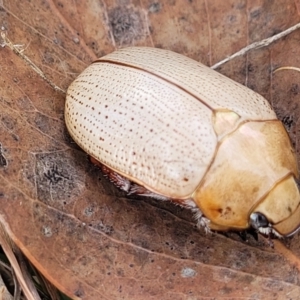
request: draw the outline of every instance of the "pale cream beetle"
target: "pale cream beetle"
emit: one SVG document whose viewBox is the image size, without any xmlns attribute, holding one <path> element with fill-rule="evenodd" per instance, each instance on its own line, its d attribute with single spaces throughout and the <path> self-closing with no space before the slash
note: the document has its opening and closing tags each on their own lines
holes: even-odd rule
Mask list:
<svg viewBox="0 0 300 300">
<path fill-rule="evenodd" d="M 198 211 L 198 222 L 212 230 L 243 230 L 252 226 L 265 235 L 290 236 L 298 230 L 300 222 L 300 200 L 298 188 L 295 180 L 298 176 L 296 157 L 287 133 L 267 101 L 263 97 L 244 86 L 195 61 L 177 53 L 161 49 L 142 47 L 132 47 L 118 50 L 99 59 L 82 72 L 70 86 L 67 93 L 65 109 L 65 120 L 69 133 L 79 146 L 102 165 L 111 180 L 126 191 L 170 200 Z"/>
</svg>

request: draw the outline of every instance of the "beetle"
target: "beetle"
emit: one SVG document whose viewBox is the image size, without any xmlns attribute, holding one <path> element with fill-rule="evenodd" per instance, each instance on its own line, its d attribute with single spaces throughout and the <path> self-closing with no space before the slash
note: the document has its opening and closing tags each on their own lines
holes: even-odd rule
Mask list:
<svg viewBox="0 0 300 300">
<path fill-rule="evenodd" d="M 297 184 L 298 170 L 295 152 L 282 122 L 278 120 L 268 101 L 255 92 L 200 63 L 175 52 L 161 49 L 145 47 L 130 47 L 117 50 L 97 60 L 83 71 L 68 88 L 65 107 L 65 120 L 67 128 L 74 141 L 100 165 L 104 173 L 119 187 L 127 192 L 171 201 L 190 208 L 196 212 L 198 224 L 208 230 L 244 230 L 251 227 L 265 235 L 272 236 L 292 236 L 300 227 L 300 198 Z"/>
</svg>

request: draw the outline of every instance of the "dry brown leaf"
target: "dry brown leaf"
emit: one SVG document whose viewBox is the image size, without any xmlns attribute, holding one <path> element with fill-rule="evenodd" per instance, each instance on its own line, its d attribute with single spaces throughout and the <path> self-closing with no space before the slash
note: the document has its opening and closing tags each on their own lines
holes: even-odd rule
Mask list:
<svg viewBox="0 0 300 300">
<path fill-rule="evenodd" d="M 90 163 L 83 152 L 71 141 L 63 122 L 64 94 L 55 90 L 37 74 L 25 61 L 2 42 L 0 55 L 0 220 L 15 243 L 31 261 L 54 285 L 73 298 L 92 299 L 196 299 L 213 298 L 300 299 L 298 258 L 300 254 L 300 240 L 298 235 L 291 241 L 289 250 L 276 242 L 273 251 L 260 236 L 257 242 L 251 236 L 245 243 L 236 235 L 207 235 L 196 229 L 191 213 L 172 205 L 155 201 L 129 199 L 103 178 L 98 169 Z M 56 85 L 65 91 L 73 78 L 96 58 L 125 45 L 139 45 L 161 47 L 179 52 L 210 66 L 252 43 L 269 37 L 290 27 L 299 22 L 300 3 L 292 0 L 262 1 L 229 0 L 159 1 L 101 1 L 33 0 L 29 1 L 3 0 L 0 9 L 0 28 L 13 43 Z M 300 158 L 299 133 L 299 72 L 279 72 L 273 75 L 272 70 L 282 66 L 300 66 L 299 30 L 264 48 L 252 51 L 221 66 L 218 71 L 255 90 L 267 98 L 285 124 Z"/>
</svg>

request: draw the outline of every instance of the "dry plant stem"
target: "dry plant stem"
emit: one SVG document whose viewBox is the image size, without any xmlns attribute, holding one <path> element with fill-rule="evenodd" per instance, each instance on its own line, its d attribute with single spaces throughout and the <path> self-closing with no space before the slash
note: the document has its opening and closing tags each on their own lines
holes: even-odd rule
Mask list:
<svg viewBox="0 0 300 300">
<path fill-rule="evenodd" d="M 39 295 L 38 297 L 35 296 L 27 285 L 25 280 L 24 279 L 23 275 L 18 262 L 13 251 L 14 245 L 12 241 L 9 237 L 2 223 L 0 223 L 0 244 L 14 271 L 19 283 L 20 284 L 25 295 L 28 300 L 40 300 L 40 299 Z"/>
<path fill-rule="evenodd" d="M 300 270 L 300 259 L 291 251 L 281 242 L 278 240 L 274 240 L 274 248 L 276 252 L 281 253 L 290 263 L 296 267 L 299 272 Z"/>
<path fill-rule="evenodd" d="M 0 268 L 1 272 L 3 270 L 7 273 L 5 274 L 11 273 L 11 269 L 12 270 L 10 266 L 0 260 Z"/>
<path fill-rule="evenodd" d="M 7 46 L 8 47 L 16 54 L 28 64 L 40 77 L 44 80 L 55 90 L 65 94 L 67 92 L 57 86 L 47 78 L 40 68 L 35 65 L 26 55 L 22 53 L 22 50 L 19 50 L 19 47 L 15 46 L 7 37 L 5 33 L 6 32 L 1 32 L 1 38 L 2 38 L 4 42 L 3 46 Z"/>
<path fill-rule="evenodd" d="M 13 299 L 12 295 L 10 295 L 3 281 L 1 275 L 0 278 L 0 299 L 3 300 L 13 300 Z"/>
<path fill-rule="evenodd" d="M 17 248 L 15 246 L 14 252 L 19 263 L 19 264 L 22 274 L 27 286 L 29 287 L 32 294 L 34 295 L 35 299 L 40 299 L 40 297 L 34 284 L 32 280 L 31 274 L 30 276 L 27 266 L 26 261 L 21 251 Z"/>
<path fill-rule="evenodd" d="M 12 269 L 12 273 L 14 284 L 14 300 L 19 300 L 21 297 L 22 289 L 16 276 L 16 274 L 14 270 L 15 269 Z"/>
<path fill-rule="evenodd" d="M 42 292 L 47 292 L 50 297 L 51 300 L 60 300 L 61 298 L 58 292 L 58 289 L 37 270 L 29 261 L 29 263 L 31 266 L 33 272 L 32 276 L 36 278 L 36 282 L 38 282 L 40 286 L 40 290 L 44 291 Z"/>
<path fill-rule="evenodd" d="M 43 278 L 43 283 L 46 289 L 46 290 L 50 296 L 51 300 L 59 300 L 60 298 L 60 297 L 55 286 L 52 285 L 47 279 Z"/>
<path fill-rule="evenodd" d="M 287 66 L 285 67 L 281 67 L 275 70 L 273 73 L 276 73 L 277 71 L 286 70 L 294 70 L 300 72 L 300 68 L 295 67 L 291 66 Z"/>
<path fill-rule="evenodd" d="M 274 42 L 287 35 L 300 28 L 300 23 L 297 24 L 278 34 L 266 39 L 253 43 L 244 48 L 230 56 L 210 67 L 215 70 L 217 68 L 223 64 L 237 57 L 242 56 L 248 52 L 252 50 L 262 48 L 260 47 L 265 47 Z"/>
</svg>

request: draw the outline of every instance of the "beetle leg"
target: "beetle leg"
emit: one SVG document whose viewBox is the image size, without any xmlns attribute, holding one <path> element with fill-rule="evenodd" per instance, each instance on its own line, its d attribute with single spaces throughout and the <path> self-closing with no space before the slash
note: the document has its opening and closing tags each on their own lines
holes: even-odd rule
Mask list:
<svg viewBox="0 0 300 300">
<path fill-rule="evenodd" d="M 197 207 L 196 203 L 194 202 L 192 198 L 191 198 L 184 200 L 184 201 L 181 205 L 186 207 L 192 210 L 194 214 L 194 217 L 197 222 L 197 226 L 198 228 L 202 228 L 204 229 L 206 233 L 211 233 L 211 230 L 209 226 L 210 220 L 204 216 L 204 215 L 201 210 Z"/>
<path fill-rule="evenodd" d="M 157 200 L 171 201 L 172 202 L 183 207 L 190 209 L 194 212 L 194 216 L 197 222 L 197 227 L 199 228 L 203 228 L 206 234 L 211 233 L 212 233 L 210 228 L 209 226 L 210 220 L 204 216 L 200 209 L 196 206 L 195 202 L 191 199 L 184 199 L 186 200 L 179 199 L 175 199 L 164 196 L 150 191 L 144 187 L 136 184 L 132 184 L 130 188 L 129 194 L 133 195 L 145 196 L 153 198 Z"/>
<path fill-rule="evenodd" d="M 145 196 L 160 200 L 170 201 L 176 204 L 186 208 L 191 209 L 194 213 L 195 218 L 197 222 L 197 227 L 199 228 L 203 228 L 206 234 L 207 233 L 211 233 L 211 230 L 209 226 L 210 221 L 203 214 L 200 209 L 196 206 L 195 202 L 191 199 L 175 199 L 164 196 L 150 191 L 144 187 L 137 184 L 132 184 L 130 188 L 129 194 L 132 195 L 132 194 L 141 196 Z"/>
<path fill-rule="evenodd" d="M 98 166 L 101 170 L 104 176 L 108 178 L 113 184 L 122 190 L 128 193 L 128 195 L 133 195 L 144 196 L 156 199 L 157 200 L 170 201 L 181 206 L 191 209 L 195 214 L 195 218 L 197 222 L 197 226 L 203 228 L 207 234 L 211 232 L 209 225 L 210 222 L 203 214 L 192 199 L 175 199 L 155 193 L 140 185 L 133 183 L 129 180 L 116 172 L 107 167 L 92 157 L 90 157 L 90 161 L 94 164 Z"/>
<path fill-rule="evenodd" d="M 128 193 L 130 195 L 135 195 L 144 196 L 152 198 L 159 200 L 168 200 L 172 201 L 173 200 L 168 197 L 155 193 L 140 185 L 136 184 L 132 184 Z"/>
<path fill-rule="evenodd" d="M 115 186 L 123 191 L 127 192 L 130 190 L 131 182 L 131 181 L 112 170 L 108 167 L 107 167 L 91 156 L 89 156 L 89 158 L 91 162 L 92 163 L 100 168 L 104 176 L 110 180 Z"/>
<path fill-rule="evenodd" d="M 197 225 L 199 228 L 203 228 L 206 234 L 211 233 L 212 233 L 210 228 L 209 226 L 210 220 L 205 217 L 204 216 L 200 211 L 195 214 L 196 215 Z M 199 213 L 200 212 L 201 213 L 200 217 L 199 215 Z"/>
<path fill-rule="evenodd" d="M 211 230 L 209 226 L 210 220 L 204 216 L 204 215 L 201 210 L 197 207 L 196 203 L 191 198 L 189 199 L 184 200 L 183 205 L 184 206 L 192 210 L 194 214 L 194 217 L 197 222 L 197 226 L 198 228 L 202 228 L 204 229 L 206 233 L 211 233 Z"/>
<path fill-rule="evenodd" d="M 130 190 L 131 182 L 126 178 L 113 171 L 102 164 L 100 165 L 99 166 L 104 176 L 108 178 L 115 186 L 124 191 L 127 192 Z"/>
</svg>

